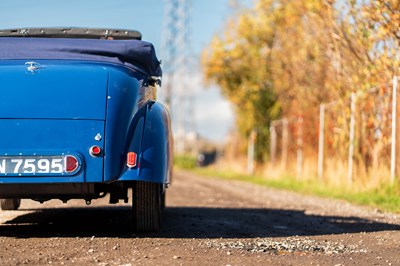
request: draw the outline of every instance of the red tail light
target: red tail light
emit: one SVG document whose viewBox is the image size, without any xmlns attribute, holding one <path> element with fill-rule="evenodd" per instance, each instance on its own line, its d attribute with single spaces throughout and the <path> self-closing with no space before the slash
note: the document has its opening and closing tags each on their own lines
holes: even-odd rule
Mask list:
<svg viewBox="0 0 400 266">
<path fill-rule="evenodd" d="M 90 155 L 95 156 L 99 156 L 101 153 L 101 148 L 98 146 L 92 146 L 89 151 L 90 153 Z"/>
<path fill-rule="evenodd" d="M 71 173 L 78 169 L 79 166 L 79 162 L 77 158 L 71 155 L 66 155 L 64 159 L 65 167 L 65 172 L 70 173 Z"/>
<path fill-rule="evenodd" d="M 137 154 L 134 152 L 128 152 L 127 157 L 127 166 L 130 168 L 134 168 L 137 164 Z"/>
</svg>

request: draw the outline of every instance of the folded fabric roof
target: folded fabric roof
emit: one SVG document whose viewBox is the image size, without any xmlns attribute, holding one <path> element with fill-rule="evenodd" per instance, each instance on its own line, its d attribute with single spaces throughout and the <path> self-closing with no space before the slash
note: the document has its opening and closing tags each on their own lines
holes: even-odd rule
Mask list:
<svg viewBox="0 0 400 266">
<path fill-rule="evenodd" d="M 139 40 L 112 40 L 90 39 L 51 38 L 10 37 L 0 37 L 0 60 L 20 59 L 27 60 L 53 59 L 66 60 L 78 60 L 104 62 L 113 63 L 125 66 L 147 77 L 161 77 L 162 73 L 159 60 L 158 60 L 153 46 L 151 43 Z"/>
</svg>

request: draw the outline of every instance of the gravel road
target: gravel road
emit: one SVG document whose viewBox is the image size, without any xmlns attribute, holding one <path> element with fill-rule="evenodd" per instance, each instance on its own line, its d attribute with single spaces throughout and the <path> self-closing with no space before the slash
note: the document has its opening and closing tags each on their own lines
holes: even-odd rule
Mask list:
<svg viewBox="0 0 400 266">
<path fill-rule="evenodd" d="M 167 207 L 164 214 L 162 231 L 155 233 L 133 233 L 126 224 L 131 220 L 129 204 L 107 205 L 108 198 L 95 201 L 90 206 L 86 206 L 83 200 L 73 200 L 64 205 L 61 201 L 54 200 L 42 204 L 28 200 L 23 200 L 19 211 L 0 211 L 0 265 L 166 265 L 360 265 L 400 265 L 400 215 L 379 212 L 373 209 L 355 206 L 342 201 L 336 201 L 306 196 L 235 181 L 228 181 L 196 176 L 187 172 L 176 172 L 167 196 Z"/>
</svg>

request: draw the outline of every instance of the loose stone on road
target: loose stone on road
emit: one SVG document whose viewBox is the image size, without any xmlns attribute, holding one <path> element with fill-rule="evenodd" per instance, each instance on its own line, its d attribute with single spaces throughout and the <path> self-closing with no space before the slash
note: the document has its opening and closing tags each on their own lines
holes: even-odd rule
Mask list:
<svg viewBox="0 0 400 266">
<path fill-rule="evenodd" d="M 86 206 L 83 200 L 72 200 L 65 204 L 60 201 L 54 200 L 42 204 L 28 200 L 23 200 L 19 211 L 0 211 L 0 265 L 42 265 L 46 264 L 61 265 L 241 265 L 400 265 L 400 215 L 377 212 L 371 208 L 355 206 L 345 202 L 301 195 L 296 193 L 276 190 L 238 181 L 230 181 L 198 176 L 188 172 L 176 171 L 172 186 L 168 189 L 167 206 L 164 214 L 162 231 L 155 233 L 135 233 L 129 229 L 130 204 L 108 205 L 108 198 L 93 201 L 91 206 Z"/>
</svg>

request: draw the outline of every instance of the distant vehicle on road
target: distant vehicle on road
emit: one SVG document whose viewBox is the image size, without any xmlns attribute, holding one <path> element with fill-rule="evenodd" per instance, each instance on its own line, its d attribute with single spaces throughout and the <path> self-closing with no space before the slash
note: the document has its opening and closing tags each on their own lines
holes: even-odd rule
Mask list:
<svg viewBox="0 0 400 266">
<path fill-rule="evenodd" d="M 211 150 L 213 151 L 206 151 L 200 152 L 197 156 L 197 166 L 200 167 L 204 167 L 212 164 L 216 162 L 217 156 L 217 151 L 215 150 Z"/>
<path fill-rule="evenodd" d="M 170 118 L 166 107 L 155 99 L 156 89 L 161 83 L 162 72 L 152 44 L 141 40 L 141 35 L 138 31 L 110 29 L 67 28 L 29 28 L 23 29 L 0 30 L 0 187 L 1 209 L 6 210 L 18 209 L 21 199 L 31 199 L 42 202 L 52 199 L 59 199 L 65 202 L 71 199 L 84 199 L 88 205 L 93 200 L 109 195 L 111 203 L 128 202 L 129 192 L 132 198 L 133 227 L 140 231 L 151 231 L 159 229 L 161 213 L 164 203 L 166 189 L 171 180 L 172 142 Z"/>
</svg>

